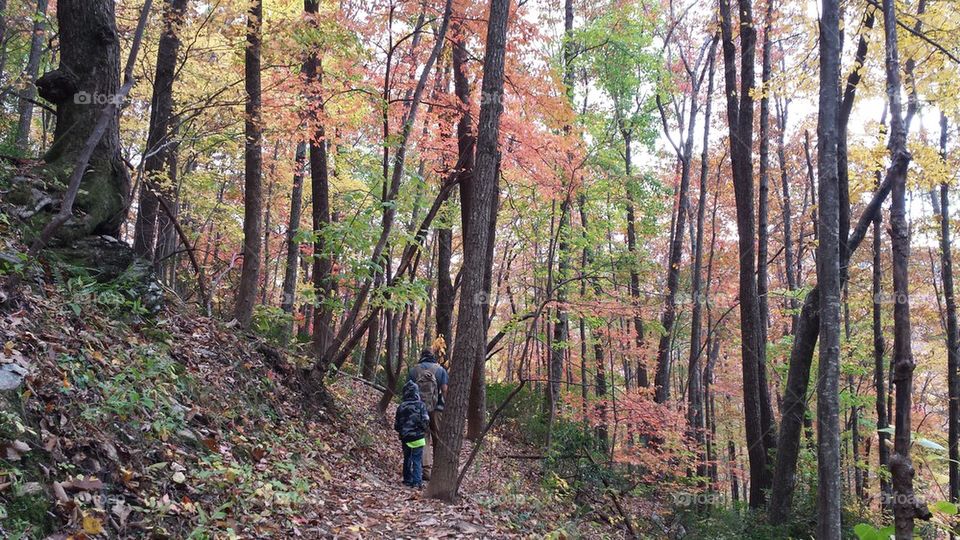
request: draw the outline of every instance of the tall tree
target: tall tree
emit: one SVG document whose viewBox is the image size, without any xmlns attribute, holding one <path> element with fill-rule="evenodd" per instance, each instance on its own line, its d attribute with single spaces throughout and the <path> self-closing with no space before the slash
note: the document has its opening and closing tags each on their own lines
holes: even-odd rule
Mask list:
<svg viewBox="0 0 960 540">
<path fill-rule="evenodd" d="M 242 327 L 247 328 L 251 323 L 258 286 L 261 262 L 262 222 L 262 116 L 261 70 L 263 0 L 255 0 L 248 11 L 245 56 L 245 81 L 246 103 L 244 160 L 245 164 L 243 242 L 243 258 L 240 281 L 234 315 Z"/>
<path fill-rule="evenodd" d="M 796 468 L 803 428 L 806 417 L 806 406 L 812 360 L 817 344 L 820 328 L 820 299 L 819 286 L 815 286 L 806 296 L 795 319 L 793 343 L 790 354 L 788 375 L 781 410 L 781 423 L 777 443 L 776 458 L 768 514 L 771 522 L 783 522 L 789 514 L 796 481 Z M 874 24 L 874 9 L 868 6 L 860 36 L 852 69 L 847 77 L 839 113 L 838 140 L 837 152 L 840 204 L 838 222 L 843 236 L 846 210 L 844 199 L 846 176 L 845 168 L 846 158 L 845 134 L 861 77 L 861 67 L 865 61 L 868 43 L 866 35 Z M 890 191 L 890 179 L 886 179 L 878 185 L 873 197 L 864 210 L 854 230 L 847 235 L 846 243 L 841 242 L 841 281 L 845 280 L 846 274 L 845 270 L 846 262 L 862 241 L 870 225 Z M 812 183 L 812 164 L 808 156 L 807 164 Z M 804 258 L 799 250 L 797 254 L 797 264 Z M 797 282 L 801 279 L 798 269 Z"/>
<path fill-rule="evenodd" d="M 470 196 L 474 191 L 471 184 L 477 180 L 473 173 L 476 141 L 472 132 L 473 124 L 470 109 L 471 86 L 467 73 L 468 52 L 466 46 L 466 36 L 461 18 L 453 25 L 452 64 L 454 79 L 454 90 L 460 112 L 456 130 L 458 155 L 456 173 L 459 180 L 461 200 L 461 227 L 464 237 L 468 236 L 469 222 L 468 215 L 473 201 Z M 444 333 L 447 343 L 451 343 L 452 322 L 455 291 L 450 276 L 450 267 L 452 232 L 448 227 L 440 231 L 440 274 L 438 278 L 438 332 Z M 467 436 L 471 441 L 479 438 L 485 426 L 486 403 L 485 362 L 480 362 L 474 366 L 468 399 Z M 489 298 L 492 272 L 492 260 L 494 244 L 491 231 L 491 239 L 487 247 L 483 286 L 483 298 Z M 495 227 L 497 207 L 496 203 L 492 207 L 490 227 Z M 490 321 L 486 310 L 483 319 L 485 325 Z"/>
<path fill-rule="evenodd" d="M 155 257 L 159 203 L 158 197 L 170 198 L 169 194 L 172 190 L 169 174 L 165 174 L 172 152 L 171 126 L 174 104 L 173 93 L 180 43 L 178 30 L 183 21 L 187 6 L 187 0 L 167 0 L 163 15 L 164 24 L 157 51 L 156 69 L 151 104 L 151 111 L 143 170 L 144 181 L 139 196 L 139 207 L 134 235 L 134 250 L 140 256 L 152 261 Z"/>
<path fill-rule="evenodd" d="M 490 208 L 490 216 L 487 224 L 489 239 L 485 256 L 483 280 L 482 284 L 484 337 L 486 336 L 493 316 L 492 309 L 495 305 L 492 301 L 492 285 L 497 217 L 499 206 L 500 161 L 498 156 L 494 185 L 494 201 Z M 486 355 L 483 362 L 475 363 L 468 398 L 467 427 L 467 438 L 472 441 L 478 441 L 483 435 L 486 425 Z"/>
<path fill-rule="evenodd" d="M 371 265 L 380 266 L 387 248 L 397 213 L 396 202 L 405 173 L 405 165 L 408 146 L 428 79 L 444 45 L 452 9 L 452 0 L 446 0 L 442 18 L 436 33 L 436 40 L 429 56 L 422 69 L 414 90 L 409 98 L 407 110 L 404 116 L 393 160 L 393 169 L 389 176 L 389 182 L 385 181 L 381 202 L 383 206 L 380 233 L 369 259 Z M 324 401 L 326 393 L 322 381 L 331 365 L 340 367 L 379 314 L 380 309 L 374 309 L 359 325 L 355 325 L 377 280 L 382 279 L 382 273 L 374 271 L 374 275 L 365 277 L 361 282 L 349 308 L 343 318 L 337 334 L 328 341 L 330 345 L 322 352 L 318 352 L 317 360 L 311 369 L 311 378 L 319 383 L 316 388 Z M 427 232 L 422 226 L 416 233 L 416 246 L 405 250 L 400 267 L 389 283 L 404 276 L 412 258 Z M 425 226 L 429 226 L 439 207 L 446 199 L 452 186 L 446 183 L 424 221 Z M 385 152 L 384 165 L 384 179 L 389 166 L 389 157 Z"/>
<path fill-rule="evenodd" d="M 689 428 L 698 444 L 698 449 L 703 449 L 706 443 L 704 412 L 705 399 L 704 394 L 703 375 L 701 371 L 702 342 L 702 315 L 705 302 L 702 285 L 702 271 L 704 232 L 708 190 L 708 183 L 710 119 L 712 107 L 717 40 L 715 38 L 711 44 L 708 61 L 709 71 L 704 120 L 703 137 L 697 213 L 696 239 L 694 244 L 691 295 L 693 302 L 691 317 L 690 344 L 690 351 L 687 380 L 688 390 L 688 410 L 687 417 Z M 701 454 L 698 457 L 697 476 L 706 477 L 708 456 Z"/>
<path fill-rule="evenodd" d="M 41 58 L 46 35 L 46 24 L 48 0 L 37 0 L 37 6 L 34 16 L 27 65 L 24 72 L 25 85 L 20 95 L 19 112 L 19 120 L 16 139 L 18 147 L 25 150 L 29 147 L 36 91 L 35 82 L 38 76 Z"/>
<path fill-rule="evenodd" d="M 791 311 L 791 321 L 790 334 L 794 334 L 798 325 L 800 303 L 794 294 L 799 285 L 795 262 L 792 206 L 790 185 L 786 157 L 786 134 L 790 99 L 777 96 L 775 102 L 777 113 L 777 150 L 778 162 L 780 170 L 782 222 L 784 261 L 784 272 L 789 293 L 789 300 L 788 304 Z"/>
<path fill-rule="evenodd" d="M 757 278 L 758 308 L 760 313 L 758 356 L 758 389 L 759 393 L 762 436 L 765 451 L 769 457 L 776 448 L 776 430 L 767 372 L 766 351 L 768 328 L 770 321 L 768 301 L 769 297 L 769 274 L 768 270 L 769 250 L 769 151 L 770 81 L 772 74 L 772 26 L 774 14 L 774 0 L 767 0 L 765 9 L 763 42 L 761 52 L 761 88 L 759 126 L 759 169 L 757 219 Z"/>
<path fill-rule="evenodd" d="M 557 269 L 556 274 L 550 273 L 556 285 L 556 303 L 548 373 L 547 400 L 548 422 L 548 442 L 550 441 L 552 428 L 560 399 L 560 388 L 564 360 L 568 352 L 569 330 L 569 316 L 566 305 L 567 299 L 567 288 L 564 282 L 569 271 L 569 245 L 568 238 L 571 221 L 571 193 L 573 178 L 565 178 L 566 193 L 560 207 L 560 218 L 556 234 Z M 572 108 L 575 90 L 574 69 L 573 61 L 576 53 L 573 33 L 574 17 L 573 0 L 564 0 L 563 82 L 568 102 Z M 571 125 L 564 125 L 564 133 L 570 133 Z M 548 290 L 553 288 L 553 283 L 548 283 Z M 552 265 L 552 261 L 547 262 Z"/>
<path fill-rule="evenodd" d="M 817 277 L 820 296 L 820 323 L 819 376 L 817 389 L 818 469 L 818 506 L 817 537 L 823 539 L 841 539 L 841 484 L 839 403 L 840 303 L 841 292 L 839 223 L 840 201 L 837 161 L 839 98 L 840 30 L 838 0 L 824 0 L 821 13 L 819 39 L 820 65 L 820 82 L 818 124 L 818 218 Z"/>
<path fill-rule="evenodd" d="M 313 313 L 313 351 L 320 356 L 331 344 L 334 334 L 332 309 L 330 305 L 330 297 L 333 291 L 332 271 L 333 265 L 332 255 L 328 252 L 325 240 L 325 232 L 331 221 L 329 189 L 329 170 L 328 147 L 323 115 L 325 109 L 322 95 L 319 90 L 323 82 L 323 71 L 321 59 L 315 49 L 310 48 L 303 66 L 303 71 L 308 89 L 309 108 L 316 113 L 309 124 L 312 128 L 309 144 L 309 165 L 311 174 L 312 222 L 314 237 L 313 267 L 312 276 L 316 302 Z M 311 23 L 318 24 L 319 0 L 304 0 L 304 10 Z"/>
<path fill-rule="evenodd" d="M 874 384 L 876 395 L 876 404 L 878 439 L 878 456 L 880 468 L 886 471 L 889 466 L 889 435 L 887 430 L 889 426 L 887 398 L 887 380 L 885 374 L 885 344 L 882 321 L 882 280 L 881 237 L 882 213 L 877 212 L 873 221 L 872 236 L 872 299 L 872 323 L 874 366 Z M 878 474 L 882 508 L 887 511 L 893 496 L 887 474 Z"/>
<path fill-rule="evenodd" d="M 454 79 L 454 91 L 458 102 L 459 116 L 457 127 L 458 162 L 456 168 L 460 186 L 472 175 L 475 141 L 472 132 L 472 118 L 470 112 L 470 97 L 471 89 L 466 67 L 469 56 L 466 47 L 466 37 L 461 18 L 457 18 L 451 29 L 452 37 L 452 68 Z M 455 290 L 451 277 L 452 239 L 453 235 L 450 224 L 445 224 L 437 232 L 438 255 L 437 274 L 436 321 L 437 335 L 443 337 L 449 349 L 453 342 L 452 330 Z M 461 203 L 464 194 L 461 189 Z"/>
<path fill-rule="evenodd" d="M 6 67 L 6 63 L 8 52 L 7 46 L 9 37 L 7 33 L 8 27 L 8 0 L 0 0 L 0 81 L 5 83 Z"/>
<path fill-rule="evenodd" d="M 750 508 L 759 508 L 764 504 L 766 490 L 772 485 L 763 440 L 764 435 L 761 420 L 761 400 L 759 371 L 761 349 L 765 344 L 760 343 L 760 310 L 758 301 L 754 239 L 756 232 L 752 149 L 753 135 L 753 89 L 755 82 L 755 55 L 756 31 L 754 27 L 751 0 L 739 0 L 740 55 L 741 71 L 739 86 L 737 80 L 737 51 L 733 40 L 732 21 L 730 0 L 720 0 L 720 8 L 728 123 L 730 127 L 730 150 L 736 206 L 739 262 L 739 284 L 744 412 L 750 471 Z"/>
<path fill-rule="evenodd" d="M 486 326 L 484 322 L 485 306 L 476 300 L 482 292 L 484 270 L 488 243 L 492 241 L 489 224 L 491 209 L 496 203 L 496 178 L 499 155 L 498 142 L 502 104 L 507 25 L 509 16 L 509 0 L 492 0 L 489 15 L 483 74 L 482 95 L 493 97 L 483 100 L 478 125 L 475 176 L 471 186 L 469 196 L 473 204 L 468 217 L 472 234 L 465 237 L 463 270 L 454 355 L 458 362 L 452 371 L 444 420 L 441 426 L 440 441 L 436 448 L 434 470 L 427 492 L 428 496 L 451 501 L 455 498 L 458 486 L 459 460 L 470 385 L 474 366 L 484 361 L 486 353 Z"/>
<path fill-rule="evenodd" d="M 298 273 L 300 261 L 300 245 L 296 238 L 300 230 L 300 225 L 302 210 L 302 200 L 304 173 L 307 149 L 306 143 L 302 141 L 297 145 L 295 156 L 295 165 L 292 190 L 291 191 L 289 220 L 286 239 L 286 258 L 285 271 L 282 288 L 281 310 L 292 315 L 296 304 L 296 290 L 298 279 Z M 287 335 L 292 336 L 294 329 L 292 323 Z"/>
<path fill-rule="evenodd" d="M 442 336 L 448 346 L 452 345 L 453 311 L 455 299 L 455 290 L 453 282 L 450 276 L 450 268 L 452 253 L 452 230 L 446 226 L 437 230 L 438 257 L 437 274 L 436 327 L 438 336 Z"/>
<path fill-rule="evenodd" d="M 949 497 L 952 502 L 957 502 L 960 497 L 960 435 L 960 336 L 958 332 L 957 311 L 952 270 L 952 251 L 949 206 L 949 185 L 947 181 L 943 181 L 940 186 L 940 198 L 938 211 L 940 218 L 940 247 L 942 288 L 946 306 L 946 318 L 948 365 L 948 423 Z M 940 121 L 940 157 L 943 162 L 947 162 L 948 123 L 946 115 L 941 112 Z"/>
<path fill-rule="evenodd" d="M 901 99 L 901 83 L 897 31 L 897 16 L 893 0 L 883 0 L 883 10 L 886 53 L 885 57 L 886 87 L 890 118 L 890 132 L 888 144 L 891 162 L 887 171 L 891 181 L 890 233 L 891 237 L 894 308 L 894 339 L 891 377 L 896 388 L 894 452 L 889 461 L 893 487 L 893 505 L 895 532 L 898 540 L 913 539 L 914 518 L 930 518 L 930 513 L 925 504 L 920 502 L 913 490 L 913 479 L 915 472 L 910 455 L 912 425 L 911 421 L 913 374 L 915 363 L 912 353 L 909 284 L 910 231 L 906 219 L 906 179 L 911 156 L 906 147 L 906 126 Z"/>
<path fill-rule="evenodd" d="M 679 287 L 686 221 L 689 207 L 689 196 L 695 126 L 698 113 L 698 99 L 703 80 L 706 73 L 705 53 L 709 47 L 713 51 L 713 38 L 708 38 L 701 46 L 695 63 L 691 63 L 687 57 L 685 48 L 681 46 L 679 56 L 690 85 L 689 96 L 689 112 L 686 101 L 680 106 L 675 105 L 679 135 L 676 143 L 671 136 L 665 106 L 659 94 L 656 99 L 664 131 L 675 152 L 680 174 L 680 183 L 676 190 L 677 202 L 677 210 L 673 222 L 667 268 L 666 284 L 667 288 L 661 319 L 661 323 L 664 332 L 659 341 L 658 348 L 654 398 L 657 403 L 664 403 L 669 399 L 670 391 L 672 346 L 674 339 L 674 324 L 677 313 L 677 295 Z M 689 116 L 684 117 L 685 110 Z"/>
</svg>

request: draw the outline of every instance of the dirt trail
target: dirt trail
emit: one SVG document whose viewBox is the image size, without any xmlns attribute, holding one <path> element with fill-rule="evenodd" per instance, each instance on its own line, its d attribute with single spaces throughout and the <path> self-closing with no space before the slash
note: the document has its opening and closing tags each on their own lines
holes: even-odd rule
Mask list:
<svg viewBox="0 0 960 540">
<path fill-rule="evenodd" d="M 401 460 L 400 447 L 390 426 L 382 424 L 373 411 L 374 391 L 362 385 L 343 382 L 336 386 L 343 392 L 346 384 L 353 399 L 344 402 L 344 424 L 351 427 L 339 434 L 352 442 L 362 441 L 368 444 L 361 448 L 345 448 L 343 452 L 331 452 L 331 479 L 325 483 L 324 510 L 327 515 L 317 532 L 327 536 L 346 538 L 509 538 L 522 536 L 515 526 L 511 527 L 509 514 L 497 511 L 497 504 L 504 500 L 504 484 L 501 480 L 509 478 L 510 474 L 501 470 L 504 465 L 494 455 L 499 451 L 506 451 L 507 442 L 494 437 L 487 442 L 488 447 L 465 484 L 460 501 L 452 505 L 426 498 L 423 491 L 402 486 L 400 476 Z M 472 447 L 468 442 L 462 457 L 463 462 Z M 387 417 L 392 419 L 396 406 L 391 405 Z"/>
</svg>

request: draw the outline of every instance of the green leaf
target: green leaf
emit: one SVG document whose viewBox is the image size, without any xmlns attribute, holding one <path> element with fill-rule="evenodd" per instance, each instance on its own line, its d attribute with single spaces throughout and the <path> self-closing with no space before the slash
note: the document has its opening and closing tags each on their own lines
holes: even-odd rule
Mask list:
<svg viewBox="0 0 960 540">
<path fill-rule="evenodd" d="M 928 506 L 939 512 L 949 515 L 957 515 L 960 510 L 957 505 L 948 501 L 938 501 Z"/>
<path fill-rule="evenodd" d="M 878 529 L 867 523 L 860 523 L 854 527 L 854 532 L 860 540 L 888 540 L 894 533 L 894 526 L 888 526 L 881 529 Z"/>
<path fill-rule="evenodd" d="M 925 448 L 937 451 L 946 451 L 946 448 L 938 443 L 922 437 L 918 437 L 916 441 L 919 445 Z"/>
<path fill-rule="evenodd" d="M 860 540 L 880 540 L 880 531 L 879 531 L 871 525 L 864 523 L 859 523 L 854 528 L 854 532 Z"/>
</svg>

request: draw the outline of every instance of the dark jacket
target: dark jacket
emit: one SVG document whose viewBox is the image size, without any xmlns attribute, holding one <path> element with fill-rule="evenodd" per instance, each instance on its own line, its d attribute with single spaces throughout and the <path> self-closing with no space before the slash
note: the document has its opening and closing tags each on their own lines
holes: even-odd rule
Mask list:
<svg viewBox="0 0 960 540">
<path fill-rule="evenodd" d="M 424 365 L 436 374 L 437 383 L 441 388 L 449 383 L 449 376 L 447 370 L 440 365 L 432 352 L 427 351 L 423 351 L 419 359 L 417 364 L 408 370 L 408 381 L 415 381 L 416 377 L 416 369 L 422 365 Z"/>
<path fill-rule="evenodd" d="M 394 428 L 398 433 L 403 443 L 415 441 L 424 437 L 429 421 L 428 409 L 420 398 L 419 388 L 415 382 L 408 381 L 403 388 L 403 400 L 399 406 L 396 413 Z"/>
</svg>

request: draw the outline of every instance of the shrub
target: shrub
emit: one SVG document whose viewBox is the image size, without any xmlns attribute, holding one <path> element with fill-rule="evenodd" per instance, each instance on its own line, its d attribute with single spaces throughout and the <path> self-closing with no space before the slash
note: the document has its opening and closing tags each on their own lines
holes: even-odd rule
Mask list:
<svg viewBox="0 0 960 540">
<path fill-rule="evenodd" d="M 252 327 L 256 334 L 276 345 L 282 345 L 285 341 L 293 325 L 293 319 L 292 315 L 277 307 L 258 305 L 255 309 L 252 322 Z"/>
</svg>

